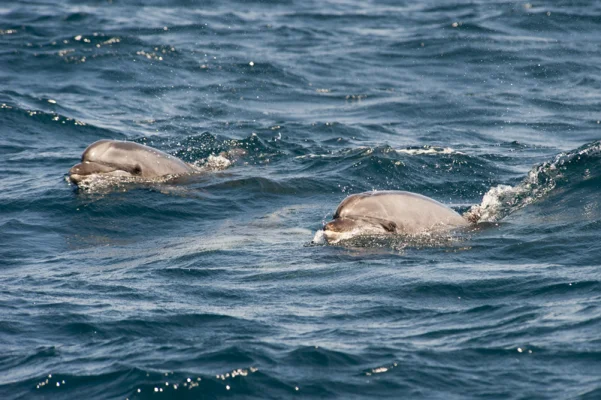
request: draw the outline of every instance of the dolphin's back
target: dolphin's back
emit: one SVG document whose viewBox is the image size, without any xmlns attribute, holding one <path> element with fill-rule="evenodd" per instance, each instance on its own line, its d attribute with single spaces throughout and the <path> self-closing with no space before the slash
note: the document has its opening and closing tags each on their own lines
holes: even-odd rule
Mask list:
<svg viewBox="0 0 601 400">
<path fill-rule="evenodd" d="M 334 218 L 345 218 L 376 219 L 393 222 L 397 227 L 398 231 L 404 233 L 416 233 L 428 230 L 450 229 L 468 225 L 467 221 L 455 211 L 444 205 L 432 199 L 414 193 L 399 191 L 379 191 L 361 193 L 349 196 L 339 205 Z"/>
</svg>

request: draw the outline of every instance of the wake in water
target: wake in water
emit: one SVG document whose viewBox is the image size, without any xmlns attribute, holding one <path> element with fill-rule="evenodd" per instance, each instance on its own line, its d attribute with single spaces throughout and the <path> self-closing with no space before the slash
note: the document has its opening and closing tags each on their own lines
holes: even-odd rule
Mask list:
<svg viewBox="0 0 601 400">
<path fill-rule="evenodd" d="M 500 185 L 492 188 L 485 194 L 481 203 L 470 208 L 463 216 L 473 223 L 492 222 L 497 222 L 509 215 L 531 204 L 544 198 L 557 188 L 567 185 L 574 185 L 582 181 L 599 175 L 599 159 L 601 155 L 601 142 L 596 141 L 569 152 L 559 154 L 551 161 L 543 163 L 534 167 L 523 181 L 516 186 Z"/>
</svg>

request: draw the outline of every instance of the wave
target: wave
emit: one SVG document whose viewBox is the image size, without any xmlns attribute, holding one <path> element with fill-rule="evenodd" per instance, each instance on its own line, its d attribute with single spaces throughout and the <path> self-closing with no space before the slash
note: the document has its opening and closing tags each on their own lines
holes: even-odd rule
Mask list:
<svg viewBox="0 0 601 400">
<path fill-rule="evenodd" d="M 531 204 L 543 200 L 553 193 L 561 190 L 566 191 L 568 187 L 574 187 L 581 183 L 601 176 L 601 167 L 599 161 L 601 157 L 601 141 L 596 141 L 571 151 L 559 154 L 552 160 L 535 166 L 520 183 L 514 186 L 506 185 L 499 185 L 492 188 L 485 194 L 480 204 L 472 206 L 464 215 L 471 222 L 497 222 L 509 215 Z"/>
</svg>

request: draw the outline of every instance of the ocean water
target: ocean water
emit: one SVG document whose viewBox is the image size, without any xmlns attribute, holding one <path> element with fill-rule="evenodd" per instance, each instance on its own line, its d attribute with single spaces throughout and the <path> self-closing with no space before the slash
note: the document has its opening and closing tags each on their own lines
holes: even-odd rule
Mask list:
<svg viewBox="0 0 601 400">
<path fill-rule="evenodd" d="M 342 398 L 503 398 L 601 398 L 601 48 L 601 3 L 594 1 L 413 1 L 297 0 L 231 1 L 19 0 L 0 4 L 0 395 L 1 399 Z M 335 246 L 313 244 L 312 239 L 346 195 L 369 190 L 408 190 L 431 197 L 481 220 L 475 228 L 440 239 L 376 238 Z M 64 178 L 89 143 L 106 138 L 142 142 L 199 165 L 224 152 L 237 155 L 230 167 L 177 182 L 126 184 L 80 191 Z"/>
</svg>

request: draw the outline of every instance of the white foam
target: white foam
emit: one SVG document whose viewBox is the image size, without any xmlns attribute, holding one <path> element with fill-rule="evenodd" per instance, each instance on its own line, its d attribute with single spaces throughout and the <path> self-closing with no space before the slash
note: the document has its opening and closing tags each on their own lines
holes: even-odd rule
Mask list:
<svg viewBox="0 0 601 400">
<path fill-rule="evenodd" d="M 312 241 L 312 243 L 317 244 L 326 244 L 326 240 L 325 235 L 323 230 L 317 230 Z"/>
<path fill-rule="evenodd" d="M 227 158 L 221 155 L 209 155 L 206 161 L 205 166 L 210 169 L 213 170 L 222 170 L 226 169 L 231 166 L 232 162 Z"/>
<path fill-rule="evenodd" d="M 357 146 L 359 147 L 345 149 L 335 152 L 323 154 L 314 154 L 312 153 L 304 155 L 296 156 L 295 159 L 320 158 L 326 158 L 338 155 L 346 155 L 356 151 L 368 150 L 364 155 L 368 155 L 373 153 L 374 149 L 370 147 L 366 146 Z"/>
<path fill-rule="evenodd" d="M 327 158 L 335 155 L 345 155 L 357 151 L 364 151 L 363 156 L 372 154 L 374 151 L 381 150 L 386 153 L 393 151 L 400 154 L 417 155 L 427 155 L 450 154 L 465 154 L 449 147 L 439 147 L 425 146 L 421 148 L 389 149 L 391 148 L 374 148 L 366 146 L 359 146 L 352 148 L 342 150 L 336 153 L 316 154 L 308 154 L 294 157 L 297 159 Z"/>
<path fill-rule="evenodd" d="M 425 146 L 427 147 L 416 149 L 396 149 L 395 151 L 398 153 L 402 153 L 412 155 L 425 155 L 446 154 L 464 154 L 449 147 L 440 148 L 438 147 L 433 147 Z"/>
<path fill-rule="evenodd" d="M 504 205 L 502 199 L 503 196 L 515 191 L 514 187 L 507 185 L 500 185 L 490 189 L 483 197 L 481 204 L 472 206 L 463 216 L 472 222 L 495 222 L 504 214 L 500 212 Z"/>
</svg>

